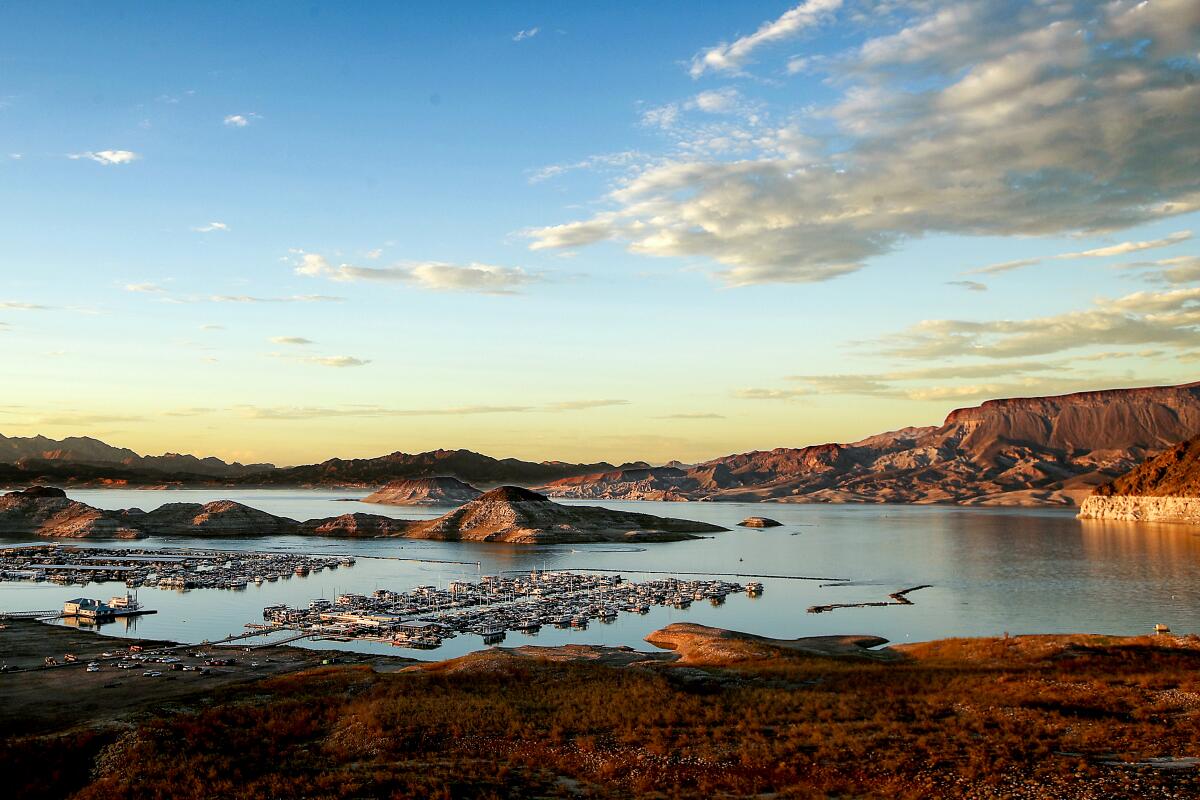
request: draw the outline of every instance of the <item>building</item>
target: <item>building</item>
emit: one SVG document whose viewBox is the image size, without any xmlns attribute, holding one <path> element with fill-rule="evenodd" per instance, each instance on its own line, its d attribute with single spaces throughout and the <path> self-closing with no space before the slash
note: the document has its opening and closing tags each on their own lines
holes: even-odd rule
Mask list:
<svg viewBox="0 0 1200 800">
<path fill-rule="evenodd" d="M 94 619 L 113 615 L 113 609 L 108 605 L 98 600 L 86 598 L 76 598 L 65 602 L 63 608 L 63 617 L 78 617 Z"/>
</svg>

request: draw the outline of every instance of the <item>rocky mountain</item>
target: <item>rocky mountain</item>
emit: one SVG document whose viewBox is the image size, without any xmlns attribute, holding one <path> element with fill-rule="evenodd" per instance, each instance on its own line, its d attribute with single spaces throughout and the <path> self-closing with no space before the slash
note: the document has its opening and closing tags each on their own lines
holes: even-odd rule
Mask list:
<svg viewBox="0 0 1200 800">
<path fill-rule="evenodd" d="M 1178 386 L 1084 392 L 1059 396 L 994 400 L 952 412 L 940 426 L 912 427 L 873 436 L 858 442 L 750 452 L 723 457 L 691 467 L 620 469 L 547 482 L 538 488 L 553 497 L 670 500 L 817 502 L 893 502 L 1016 505 L 1073 504 L 1097 486 L 1181 440 L 1200 433 L 1200 382 Z"/>
<path fill-rule="evenodd" d="M 92 437 L 70 437 L 57 441 L 43 436 L 25 437 L 6 437 L 0 434 L 0 463 L 15 466 L 25 471 L 52 470 L 57 466 L 69 465 L 72 471 L 89 468 L 103 472 L 108 468 L 132 476 L 189 476 L 193 478 L 232 478 L 271 470 L 275 467 L 270 464 L 252 464 L 228 463 L 213 457 L 201 458 L 186 454 L 168 453 L 158 456 L 143 456 L 127 448 L 114 447 Z"/>
<path fill-rule="evenodd" d="M 1200 436 L 1196 436 L 1145 462 L 1112 482 L 1099 486 L 1092 495 L 1084 500 L 1079 515 L 1083 519 L 1103 519 L 1200 524 Z"/>
<path fill-rule="evenodd" d="M 415 523 L 404 535 L 413 538 L 448 540 L 494 541 L 527 544 L 598 542 L 603 541 L 672 541 L 694 538 L 695 533 L 722 531 L 726 529 L 706 523 L 618 511 L 596 507 L 558 504 L 541 494 L 513 486 L 504 486 L 490 491 L 460 508 L 434 520 Z"/>
<path fill-rule="evenodd" d="M 391 482 L 365 498 L 362 502 L 394 505 L 460 505 L 481 496 L 482 492 L 469 484 L 449 476 L 438 476 L 429 478 L 403 479 Z"/>
</svg>

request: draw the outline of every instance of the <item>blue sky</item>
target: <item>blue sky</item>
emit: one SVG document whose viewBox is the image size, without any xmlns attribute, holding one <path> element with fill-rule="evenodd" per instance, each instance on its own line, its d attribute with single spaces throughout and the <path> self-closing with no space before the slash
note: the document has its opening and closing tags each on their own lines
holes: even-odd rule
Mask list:
<svg viewBox="0 0 1200 800">
<path fill-rule="evenodd" d="M 949 409 L 997 396 L 1190 381 L 1200 314 L 1200 127 L 1200 13 L 1192 2 L 1004 3 L 810 0 L 729 4 L 305 4 L 5 4 L 0 11 L 0 343 L 10 377 L 0 404 L 0 433 L 97 436 L 144 451 L 184 450 L 283 463 L 445 446 L 530 458 L 695 460 L 740 450 L 852 439 L 899 425 L 937 423 Z"/>
</svg>

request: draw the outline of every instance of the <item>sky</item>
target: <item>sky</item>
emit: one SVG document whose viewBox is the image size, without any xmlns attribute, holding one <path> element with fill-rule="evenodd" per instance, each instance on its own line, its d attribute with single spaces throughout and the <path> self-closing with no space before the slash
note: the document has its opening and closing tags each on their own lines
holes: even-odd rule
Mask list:
<svg viewBox="0 0 1200 800">
<path fill-rule="evenodd" d="M 697 461 L 734 452 L 856 439 L 909 425 L 938 424 L 950 410 L 992 398 L 1188 382 L 1200 376 L 1200 4 L 1191 0 L 931 2 L 927 0 L 748 1 L 736 3 L 0 3 L 0 433 L 93 436 L 146 453 L 183 452 L 278 464 L 461 447 L 500 457 L 581 461 Z"/>
</svg>

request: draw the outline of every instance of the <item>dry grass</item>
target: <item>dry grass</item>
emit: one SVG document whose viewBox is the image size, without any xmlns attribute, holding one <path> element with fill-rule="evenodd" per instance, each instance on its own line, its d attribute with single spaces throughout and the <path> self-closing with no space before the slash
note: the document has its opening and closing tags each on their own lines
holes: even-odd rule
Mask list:
<svg viewBox="0 0 1200 800">
<path fill-rule="evenodd" d="M 1200 648 L 1184 640 L 1029 639 L 956 640 L 906 647 L 911 659 L 898 663 L 812 658 L 728 670 L 681 667 L 630 668 L 511 659 L 504 669 L 381 675 L 364 668 L 329 668 L 278 678 L 221 696 L 211 708 L 151 719 L 100 749 L 98 740 L 79 741 L 77 759 L 91 770 L 65 769 L 40 784 L 30 778 L 18 796 L 87 798 L 252 797 L 292 798 L 743 797 L 774 793 L 781 797 L 1168 797 L 1200 794 L 1200 781 L 1193 770 L 1163 771 L 1100 762 L 1200 754 Z M 0 771 L 26 770 L 49 741 L 6 742 L 0 749 Z M 56 742 L 68 753 L 75 744 Z"/>
</svg>

